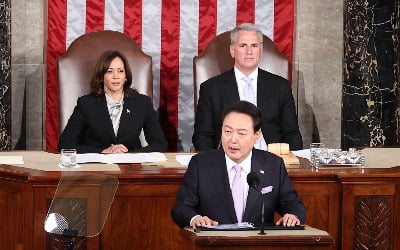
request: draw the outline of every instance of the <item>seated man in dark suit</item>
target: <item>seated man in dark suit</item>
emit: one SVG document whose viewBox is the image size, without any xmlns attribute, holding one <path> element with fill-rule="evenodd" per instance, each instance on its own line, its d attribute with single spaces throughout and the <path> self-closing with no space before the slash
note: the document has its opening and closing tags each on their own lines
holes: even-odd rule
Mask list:
<svg viewBox="0 0 400 250">
<path fill-rule="evenodd" d="M 259 60 L 262 54 L 263 46 L 262 47 L 263 36 L 260 30 L 254 26 L 254 24 L 245 23 L 234 28 L 231 32 L 231 38 L 230 53 L 234 60 L 234 68 L 220 75 L 214 77 L 201 84 L 199 98 L 194 127 L 194 133 L 192 139 L 195 149 L 199 151 L 216 148 L 220 145 L 222 117 L 221 116 L 224 110 L 238 100 L 245 100 L 251 102 L 261 110 L 263 118 L 263 122 L 261 128 L 262 133 L 260 139 L 255 146 L 256 148 L 266 150 L 269 143 L 288 143 L 291 150 L 298 150 L 303 148 L 302 137 L 299 129 L 298 124 L 294 101 L 289 81 L 279 76 L 270 73 L 258 68 Z"/>
<path fill-rule="evenodd" d="M 264 217 L 265 223 L 273 223 L 275 210 L 282 216 L 276 223 L 277 225 L 294 226 L 305 222 L 306 210 L 293 185 L 289 178 L 282 158 L 271 153 L 253 148 L 254 144 L 260 136 L 261 114 L 260 110 L 251 103 L 244 101 L 239 101 L 223 113 L 222 139 L 222 149 L 209 150 L 193 156 L 183 179 L 183 183 L 176 196 L 176 202 L 171 212 L 173 220 L 181 227 L 190 226 L 195 227 L 207 225 L 228 224 L 240 222 L 261 223 L 261 202 L 262 196 L 259 190 L 248 186 L 246 179 L 250 172 L 259 178 L 259 187 L 266 191 Z"/>
</svg>

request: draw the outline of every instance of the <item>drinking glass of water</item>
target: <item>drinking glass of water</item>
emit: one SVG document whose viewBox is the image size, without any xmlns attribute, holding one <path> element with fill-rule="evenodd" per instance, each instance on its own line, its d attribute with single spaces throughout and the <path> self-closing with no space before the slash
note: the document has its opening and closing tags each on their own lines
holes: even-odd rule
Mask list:
<svg viewBox="0 0 400 250">
<path fill-rule="evenodd" d="M 319 159 L 321 151 L 325 148 L 325 145 L 322 143 L 311 143 L 310 146 L 310 154 L 311 162 L 314 167 L 318 167 L 318 163 L 317 163 Z"/>
<path fill-rule="evenodd" d="M 64 168 L 74 168 L 77 166 L 76 161 L 76 149 L 62 149 L 61 152 L 61 163 Z"/>
</svg>

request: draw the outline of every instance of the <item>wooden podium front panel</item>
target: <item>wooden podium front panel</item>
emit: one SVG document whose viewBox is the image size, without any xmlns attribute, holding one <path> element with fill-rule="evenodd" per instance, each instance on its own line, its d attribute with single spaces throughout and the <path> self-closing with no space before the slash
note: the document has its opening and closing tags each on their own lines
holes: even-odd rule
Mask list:
<svg viewBox="0 0 400 250">
<path fill-rule="evenodd" d="M 341 211 L 340 206 L 340 185 L 333 179 L 321 181 L 321 180 L 313 182 L 307 181 L 296 181 L 296 178 L 293 178 L 293 182 L 297 191 L 305 206 L 307 211 L 307 216 L 305 224 L 328 232 L 340 243 L 339 231 L 340 215 Z"/>
<path fill-rule="evenodd" d="M 4 181 L 0 181 L 0 237 L 1 249 L 25 249 L 22 247 L 33 240 L 30 233 L 32 231 L 33 225 L 25 219 L 30 216 L 32 212 L 27 210 L 30 203 L 29 191 L 25 189 L 25 183 L 23 182 L 16 183 L 13 181 Z"/>
<path fill-rule="evenodd" d="M 34 234 L 33 249 L 61 249 L 65 247 L 65 239 L 62 235 L 52 234 L 47 233 L 44 229 L 44 222 L 47 215 L 48 210 L 50 206 L 57 188 L 57 182 L 53 183 L 49 183 L 46 185 L 33 185 L 34 198 L 33 205 L 34 210 L 33 221 L 35 229 L 32 233 Z M 99 249 L 99 237 L 76 237 L 73 242 L 74 249 L 79 249 L 94 250 Z M 80 200 L 80 204 L 81 202 L 84 207 L 88 202 L 84 201 L 94 196 L 92 192 L 87 193 L 75 194 L 75 198 Z M 90 220 L 94 213 L 88 213 L 86 220 Z M 92 208 L 87 207 L 88 211 Z"/>
<path fill-rule="evenodd" d="M 288 170 L 289 175 L 295 186 L 307 209 L 307 224 L 328 232 L 335 238 L 339 249 L 353 249 L 355 241 L 361 240 L 360 229 L 363 223 L 361 209 L 365 207 L 386 208 L 381 212 L 385 212 L 390 220 L 383 229 L 387 240 L 378 243 L 393 249 L 400 249 L 400 217 L 400 167 L 389 169 L 326 169 L 314 170 L 300 160 L 302 166 Z M 170 210 L 174 203 L 176 193 L 181 184 L 185 168 L 159 168 L 153 167 L 145 168 L 138 164 L 127 164 L 120 166 L 121 170 L 105 172 L 103 174 L 116 176 L 119 181 L 119 186 L 113 203 L 102 233 L 96 237 L 86 238 L 86 249 L 167 249 L 178 250 L 183 248 L 178 226 L 171 221 Z M 0 241 L 5 249 L 48 249 L 43 223 L 61 175 L 60 172 L 50 172 L 10 166 L 0 165 L 0 217 L 2 221 L 0 228 Z"/>
<path fill-rule="evenodd" d="M 342 234 L 342 249 L 400 249 L 400 239 L 398 236 L 400 233 L 400 228 L 399 224 L 400 220 L 399 214 L 400 208 L 400 184 L 389 184 L 382 182 L 367 182 L 358 180 L 357 182 L 352 181 L 347 183 L 343 183 L 343 201 Z"/>
<path fill-rule="evenodd" d="M 180 181 L 167 183 L 152 181 L 149 182 L 125 183 L 120 184 L 118 191 L 112 205 L 110 213 L 101 237 L 101 244 L 104 249 L 150 249 L 173 249 L 175 250 L 182 249 L 181 239 L 179 233 L 180 228 L 173 222 L 170 213 L 171 209 L 175 202 L 175 196 L 180 186 Z"/>
<path fill-rule="evenodd" d="M 183 249 L 187 250 L 212 249 L 224 250 L 237 249 L 246 250 L 261 249 L 282 250 L 291 249 L 295 250 L 322 249 L 335 249 L 335 239 L 326 232 L 306 226 L 305 230 L 276 230 L 269 231 L 267 230 L 265 235 L 258 235 L 258 231 L 206 231 L 195 233 L 192 229 L 188 228 L 183 229 L 180 231 L 184 244 Z"/>
<path fill-rule="evenodd" d="M 110 246 L 110 249 L 181 249 L 179 238 L 179 227 L 174 224 L 170 215 L 170 208 L 173 206 L 175 199 L 171 197 L 126 197 L 114 199 L 110 221 L 110 228 L 112 229 L 107 237 L 111 242 L 104 242 L 104 245 Z"/>
<path fill-rule="evenodd" d="M 181 240 L 179 233 L 180 228 L 173 222 L 170 215 L 170 211 L 175 201 L 175 195 L 180 185 L 180 181 L 175 182 L 171 181 L 165 183 L 160 179 L 157 181 L 153 179 L 144 181 L 131 179 L 127 181 L 122 179 L 115 196 L 105 224 L 101 234 L 95 237 L 79 237 L 74 240 L 74 249 L 96 250 L 99 249 L 133 249 L 148 250 L 157 249 L 182 249 Z M 35 229 L 30 232 L 34 234 L 34 245 L 33 249 L 54 249 L 55 246 L 61 246 L 64 242 L 63 238 L 56 235 L 50 235 L 44 231 L 43 223 L 57 187 L 57 182 L 44 185 L 34 186 L 34 209 L 34 221 Z M 83 197 L 87 194 L 76 194 L 77 197 Z"/>
</svg>

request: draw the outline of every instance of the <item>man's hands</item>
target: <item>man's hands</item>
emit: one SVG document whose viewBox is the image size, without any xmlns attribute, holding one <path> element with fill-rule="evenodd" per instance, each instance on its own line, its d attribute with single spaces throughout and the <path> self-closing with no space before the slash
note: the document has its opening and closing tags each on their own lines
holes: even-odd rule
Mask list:
<svg viewBox="0 0 400 250">
<path fill-rule="evenodd" d="M 103 150 L 101 153 L 109 154 L 110 153 L 124 153 L 128 152 L 128 149 L 122 144 L 118 144 L 116 145 L 112 144 L 111 146 Z"/>
<path fill-rule="evenodd" d="M 218 222 L 211 219 L 206 216 L 197 215 L 192 219 L 191 226 L 195 229 L 197 228 L 195 227 L 200 227 L 205 225 L 209 225 L 214 226 L 218 225 Z M 300 221 L 296 215 L 290 214 L 287 213 L 276 222 L 276 225 L 281 225 L 289 227 L 294 227 L 292 226 L 300 225 Z"/>
<path fill-rule="evenodd" d="M 289 214 L 287 213 L 276 222 L 276 225 L 281 225 L 289 227 L 294 227 L 292 226 L 300 225 L 300 221 L 297 216 L 293 215 L 294 214 Z"/>
<path fill-rule="evenodd" d="M 218 222 L 213 220 L 212 220 L 206 216 L 202 216 L 198 215 L 192 220 L 192 224 L 191 225 L 193 228 L 194 230 L 196 227 L 200 227 L 206 225 L 210 225 L 214 226 L 218 225 Z"/>
</svg>

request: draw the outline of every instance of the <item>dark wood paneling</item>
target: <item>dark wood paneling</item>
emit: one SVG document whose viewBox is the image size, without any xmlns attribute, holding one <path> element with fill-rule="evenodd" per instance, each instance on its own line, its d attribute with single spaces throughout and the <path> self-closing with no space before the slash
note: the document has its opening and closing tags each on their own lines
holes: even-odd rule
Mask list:
<svg viewBox="0 0 400 250">
<path fill-rule="evenodd" d="M 394 249 L 400 249 L 400 239 L 395 236 L 400 234 L 400 194 L 400 167 L 388 169 L 337 169 L 317 170 L 310 168 L 308 161 L 301 160 L 301 167 L 288 169 L 289 175 L 307 208 L 307 224 L 329 232 L 338 243 L 329 249 L 353 249 L 356 237 L 359 245 L 367 245 L 362 235 L 372 235 L 368 227 L 363 226 L 365 214 L 370 210 L 370 221 L 380 221 L 372 215 L 383 206 L 382 212 L 390 217 L 390 222 L 381 219 L 386 238 L 378 239 L 384 247 L 388 246 Z M 99 236 L 86 238 L 86 243 L 79 243 L 83 249 L 170 249 L 175 250 L 184 249 L 178 227 L 171 221 L 170 210 L 174 204 L 176 192 L 180 186 L 185 169 L 142 168 L 139 164 L 121 165 L 121 171 L 102 172 L 117 177 L 120 183 L 103 230 Z M 55 244 L 48 241 L 43 225 L 45 217 L 60 178 L 60 172 L 46 172 L 10 166 L 0 165 L 0 217 L 2 221 L 0 228 L 0 242 L 6 242 L 7 249 L 45 249 Z M 89 198 L 94 196 L 88 192 L 75 195 L 79 198 Z"/>
<path fill-rule="evenodd" d="M 369 180 L 364 180 L 369 183 L 357 182 L 352 182 L 348 183 L 343 178 L 343 203 L 342 210 L 343 214 L 342 221 L 343 225 L 345 225 L 342 229 L 342 243 L 343 249 L 398 249 L 399 245 L 394 241 L 395 233 L 394 227 L 398 228 L 399 221 L 395 221 L 395 213 L 398 213 L 399 207 L 395 205 L 395 200 L 399 200 L 399 194 L 395 192 L 400 183 L 387 184 L 381 182 L 373 183 Z"/>
<path fill-rule="evenodd" d="M 340 212 L 340 201 L 339 197 L 340 189 L 340 184 L 333 180 L 330 182 L 298 182 L 294 179 L 294 184 L 297 191 L 306 206 L 307 214 L 306 224 L 319 229 L 330 232 L 332 236 L 338 239 L 339 234 Z"/>
<path fill-rule="evenodd" d="M 112 228 L 111 238 L 112 242 L 112 249 L 124 249 L 128 246 L 132 247 L 129 249 L 181 249 L 179 234 L 179 227 L 174 224 L 172 220 L 169 212 L 175 201 L 174 197 L 124 197 L 115 199 L 112 207 L 111 218 L 111 224 L 106 225 Z"/>
<path fill-rule="evenodd" d="M 378 246 L 382 249 L 393 249 L 392 239 L 393 233 L 393 201 L 390 197 L 386 198 L 381 196 L 372 196 L 360 197 L 362 196 L 355 198 L 354 231 L 354 249 L 372 249 Z"/>
<path fill-rule="evenodd" d="M 1 220 L 0 227 L 0 241 L 3 249 L 17 249 L 25 244 L 23 237 L 23 230 L 26 222 L 24 219 L 24 192 L 23 194 L 24 187 L 24 183 L 15 183 L 8 181 L 2 181 L 0 184 L 0 216 Z"/>
</svg>

